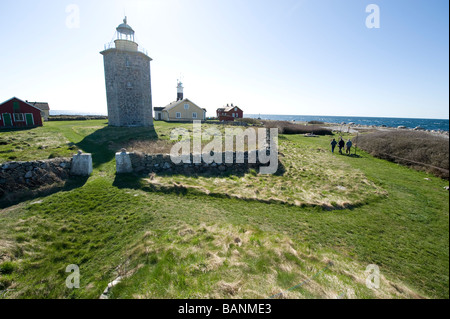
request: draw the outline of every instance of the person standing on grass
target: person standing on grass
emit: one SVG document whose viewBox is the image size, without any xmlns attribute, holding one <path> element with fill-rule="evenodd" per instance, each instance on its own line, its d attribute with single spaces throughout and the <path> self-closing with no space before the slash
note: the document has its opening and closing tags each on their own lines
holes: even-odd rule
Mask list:
<svg viewBox="0 0 450 319">
<path fill-rule="evenodd" d="M 332 143 L 331 141 L 332 153 L 334 153 L 337 143 L 338 144 L 336 140 L 333 138 Z"/>
<path fill-rule="evenodd" d="M 342 138 L 341 136 L 338 144 L 339 148 L 339 152 L 342 156 L 343 152 L 342 154 L 342 150 L 345 146 L 345 143 L 343 139 Z"/>
<path fill-rule="evenodd" d="M 350 155 L 351 153 L 352 143 L 353 142 L 349 139 L 346 144 L 346 153 Z"/>
</svg>

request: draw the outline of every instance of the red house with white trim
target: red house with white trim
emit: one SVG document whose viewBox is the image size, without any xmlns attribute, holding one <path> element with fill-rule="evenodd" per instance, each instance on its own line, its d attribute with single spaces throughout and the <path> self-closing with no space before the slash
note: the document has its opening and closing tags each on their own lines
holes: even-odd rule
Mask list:
<svg viewBox="0 0 450 319">
<path fill-rule="evenodd" d="M 0 129 L 5 128 L 22 128 L 42 126 L 41 110 L 34 106 L 15 97 L 14 97 L 9 100 L 0 104 Z"/>
<path fill-rule="evenodd" d="M 227 106 L 223 108 L 218 108 L 216 112 L 217 112 L 217 118 L 221 121 L 233 121 L 236 119 L 242 119 L 243 117 L 243 111 L 237 106 L 233 106 L 233 104 L 232 103 L 230 107 L 227 103 Z"/>
</svg>

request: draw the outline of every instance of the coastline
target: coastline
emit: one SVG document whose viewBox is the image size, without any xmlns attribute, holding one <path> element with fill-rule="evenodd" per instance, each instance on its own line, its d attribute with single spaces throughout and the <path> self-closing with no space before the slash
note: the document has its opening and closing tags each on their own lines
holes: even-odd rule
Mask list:
<svg viewBox="0 0 450 319">
<path fill-rule="evenodd" d="M 262 120 L 285 121 L 297 123 L 307 123 L 311 121 L 316 121 L 337 126 L 354 124 L 352 125 L 368 128 L 385 128 L 396 129 L 400 127 L 404 127 L 408 129 L 414 129 L 428 131 L 443 131 L 449 132 L 449 119 L 431 119 L 409 118 L 368 117 L 336 116 L 315 116 L 293 115 L 244 114 L 244 117 L 255 118 L 259 118 Z"/>
<path fill-rule="evenodd" d="M 360 133 L 365 133 L 377 131 L 387 131 L 391 132 L 396 131 L 416 131 L 428 133 L 437 136 L 449 139 L 449 131 L 435 130 L 431 130 L 406 128 L 401 128 L 387 127 L 371 125 L 370 126 L 357 124 L 353 125 L 345 124 L 347 125 L 337 125 L 334 123 L 325 123 L 322 127 L 330 129 L 335 132 L 339 132 L 355 134 Z"/>
</svg>

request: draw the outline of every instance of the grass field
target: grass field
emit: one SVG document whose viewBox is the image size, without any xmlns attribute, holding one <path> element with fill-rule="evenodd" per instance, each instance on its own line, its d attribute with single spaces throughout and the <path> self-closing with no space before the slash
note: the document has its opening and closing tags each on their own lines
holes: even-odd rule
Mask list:
<svg viewBox="0 0 450 319">
<path fill-rule="evenodd" d="M 280 161 L 285 172 L 281 175 L 259 175 L 255 169 L 244 176 L 210 177 L 177 175 L 173 176 L 157 176 L 147 180 L 151 185 L 167 187 L 173 186 L 190 188 L 208 194 L 225 195 L 248 200 L 270 201 L 299 206 L 321 206 L 325 208 L 340 208 L 360 205 L 372 199 L 378 198 L 388 195 L 383 189 L 378 187 L 365 176 L 361 170 L 353 168 L 344 157 L 337 155 L 332 157 L 325 145 L 319 145 L 315 142 L 309 141 L 303 137 L 289 135 L 282 136 L 279 142 Z"/>
<path fill-rule="evenodd" d="M 0 298 L 98 298 L 109 283 L 119 276 L 125 277 L 122 282 L 111 290 L 110 298 L 422 298 L 449 298 L 449 194 L 444 188 L 448 181 L 358 152 L 359 157 L 333 155 L 328 151 L 329 137 L 307 138 L 297 135 L 281 136 L 280 145 L 288 169 L 284 181 L 258 176 L 229 177 L 218 191 L 224 194 L 242 194 L 240 187 L 247 185 L 273 191 L 274 196 L 285 196 L 286 205 L 280 202 L 264 203 L 245 196 L 241 198 L 208 195 L 197 188 L 189 187 L 190 178 L 172 176 L 188 187 L 156 192 L 146 179 L 132 175 L 116 176 L 114 154 L 120 147 L 138 141 L 152 141 L 157 137 L 167 139 L 174 124 L 156 122 L 156 132 L 148 129 L 107 128 L 104 121 L 50 122 L 32 131 L 0 132 L 0 161 L 7 161 L 11 155 L 17 160 L 42 159 L 60 151 L 57 156 L 66 156 L 80 149 L 93 154 L 94 174 L 76 188 L 69 187 L 49 196 L 32 199 L 0 211 L 0 292 Z M 382 275 L 381 286 L 378 290 L 368 289 L 365 284 L 365 270 L 368 264 L 378 264 Z M 66 265 L 79 264 L 81 276 L 81 289 L 66 289 Z M 345 202 L 356 204 L 347 209 L 332 210 L 322 207 L 323 203 L 340 203 Z M 287 199 L 293 196 L 310 205 L 297 206 Z M 262 199 L 271 194 L 259 192 Z M 207 180 L 202 187 L 210 187 Z"/>
</svg>

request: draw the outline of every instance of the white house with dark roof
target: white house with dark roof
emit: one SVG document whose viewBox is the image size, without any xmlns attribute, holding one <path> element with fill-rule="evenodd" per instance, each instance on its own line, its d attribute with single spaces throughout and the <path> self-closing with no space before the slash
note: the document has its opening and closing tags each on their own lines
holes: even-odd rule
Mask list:
<svg viewBox="0 0 450 319">
<path fill-rule="evenodd" d="M 188 99 L 183 99 L 171 103 L 163 108 L 158 108 L 157 111 L 155 107 L 155 118 L 170 122 L 190 122 L 196 120 L 206 121 L 206 109 L 200 107 Z"/>
<path fill-rule="evenodd" d="M 155 117 L 156 120 L 162 120 L 170 122 L 191 122 L 196 120 L 205 121 L 206 119 L 206 109 L 200 107 L 188 99 L 185 99 L 183 95 L 183 87 L 181 82 L 177 80 L 177 100 L 171 103 L 164 107 L 154 107 Z"/>
</svg>

